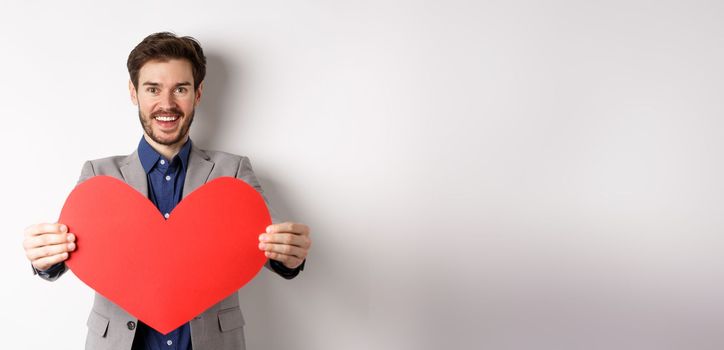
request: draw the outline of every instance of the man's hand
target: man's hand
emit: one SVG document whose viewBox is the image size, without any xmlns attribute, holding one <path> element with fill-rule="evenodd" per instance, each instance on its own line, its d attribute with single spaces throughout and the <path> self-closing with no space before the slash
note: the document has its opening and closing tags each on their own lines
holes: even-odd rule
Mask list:
<svg viewBox="0 0 724 350">
<path fill-rule="evenodd" d="M 38 224 L 30 226 L 24 230 L 25 237 L 23 243 L 27 258 L 31 261 L 32 265 L 38 270 L 43 271 L 48 269 L 55 264 L 67 260 L 70 252 L 76 249 L 75 239 L 75 235 L 67 232 L 67 225 L 57 224 Z"/>
<path fill-rule="evenodd" d="M 265 251 L 266 257 L 280 262 L 285 266 L 291 269 L 298 267 L 305 259 L 308 253 L 311 243 L 309 227 L 299 223 L 287 222 L 268 226 L 265 233 L 259 236 L 260 243 L 259 249 Z"/>
</svg>

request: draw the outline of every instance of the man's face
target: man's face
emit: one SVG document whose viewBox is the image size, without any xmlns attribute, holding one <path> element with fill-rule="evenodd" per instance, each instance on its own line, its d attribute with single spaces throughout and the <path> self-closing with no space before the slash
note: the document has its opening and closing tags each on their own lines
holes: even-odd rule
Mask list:
<svg viewBox="0 0 724 350">
<path fill-rule="evenodd" d="M 182 145 L 186 140 L 194 115 L 196 106 L 200 101 L 203 84 L 199 85 L 198 89 L 194 90 L 194 82 L 191 63 L 187 60 L 181 59 L 173 59 L 166 61 L 149 61 L 142 66 L 139 72 L 138 85 L 137 90 L 130 81 L 129 88 L 133 103 L 138 106 L 140 120 L 146 135 L 157 144 L 168 146 Z"/>
</svg>

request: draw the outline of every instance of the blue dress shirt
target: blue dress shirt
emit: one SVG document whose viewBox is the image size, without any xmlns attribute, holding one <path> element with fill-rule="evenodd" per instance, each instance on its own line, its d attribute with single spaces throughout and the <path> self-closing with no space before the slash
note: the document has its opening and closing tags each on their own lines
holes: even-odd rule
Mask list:
<svg viewBox="0 0 724 350">
<path fill-rule="evenodd" d="M 191 139 L 185 143 L 178 154 L 171 160 L 166 159 L 150 146 L 142 136 L 138 149 L 138 153 L 142 166 L 146 173 L 149 187 L 149 198 L 159 210 L 161 215 L 167 218 L 176 205 L 181 201 L 191 146 Z M 133 345 L 133 350 L 188 350 L 192 349 L 189 323 L 188 322 L 169 333 L 164 335 L 151 328 L 139 321 Z M 157 277 L 162 278 L 181 278 L 178 273 L 169 270 L 168 275 Z"/>
</svg>

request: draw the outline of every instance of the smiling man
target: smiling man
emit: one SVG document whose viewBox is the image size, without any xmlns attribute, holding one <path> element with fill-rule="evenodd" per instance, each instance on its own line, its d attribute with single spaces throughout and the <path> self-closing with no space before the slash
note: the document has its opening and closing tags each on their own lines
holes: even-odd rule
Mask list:
<svg viewBox="0 0 724 350">
<path fill-rule="evenodd" d="M 133 49 L 128 58 L 127 65 L 130 77 L 128 85 L 132 102 L 138 106 L 138 115 L 144 132 L 136 150 L 131 155 L 111 157 L 85 162 L 78 183 L 97 175 L 113 176 L 124 181 L 149 198 L 166 218 L 183 197 L 205 183 L 221 176 L 232 176 L 243 180 L 263 194 L 260 184 L 253 172 L 248 158 L 222 152 L 208 151 L 197 148 L 189 138 L 189 131 L 202 96 L 206 61 L 200 44 L 192 37 L 179 37 L 170 33 L 156 33 L 147 37 Z M 87 323 L 89 329 L 85 349 L 244 349 L 243 320 L 236 292 L 169 334 L 164 335 L 147 326 L 101 295 L 96 293 L 94 304 Z M 36 274 L 49 281 L 55 280 L 68 270 L 64 262 L 76 248 L 75 237 L 63 223 L 44 223 L 30 226 L 25 230 L 24 248 Z M 274 218 L 275 223 L 259 236 L 259 247 L 268 258 L 267 267 L 287 279 L 294 278 L 302 270 L 311 242 L 308 227 L 303 224 L 288 222 L 280 223 Z M 184 279 L 183 265 L 176 270 L 158 278 Z"/>
</svg>

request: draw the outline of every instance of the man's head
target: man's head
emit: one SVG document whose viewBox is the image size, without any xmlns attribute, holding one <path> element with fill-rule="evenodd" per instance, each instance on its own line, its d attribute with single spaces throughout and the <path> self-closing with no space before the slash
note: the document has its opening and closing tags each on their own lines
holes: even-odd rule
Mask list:
<svg viewBox="0 0 724 350">
<path fill-rule="evenodd" d="M 195 108 L 201 99 L 206 60 L 201 47 L 197 41 L 190 37 L 180 37 L 166 32 L 153 34 L 147 37 L 132 50 L 128 58 L 127 65 L 130 77 L 129 89 L 133 103 L 138 106 L 140 120 L 146 136 L 159 145 L 170 146 L 179 146 L 186 140 L 195 112 Z"/>
</svg>

